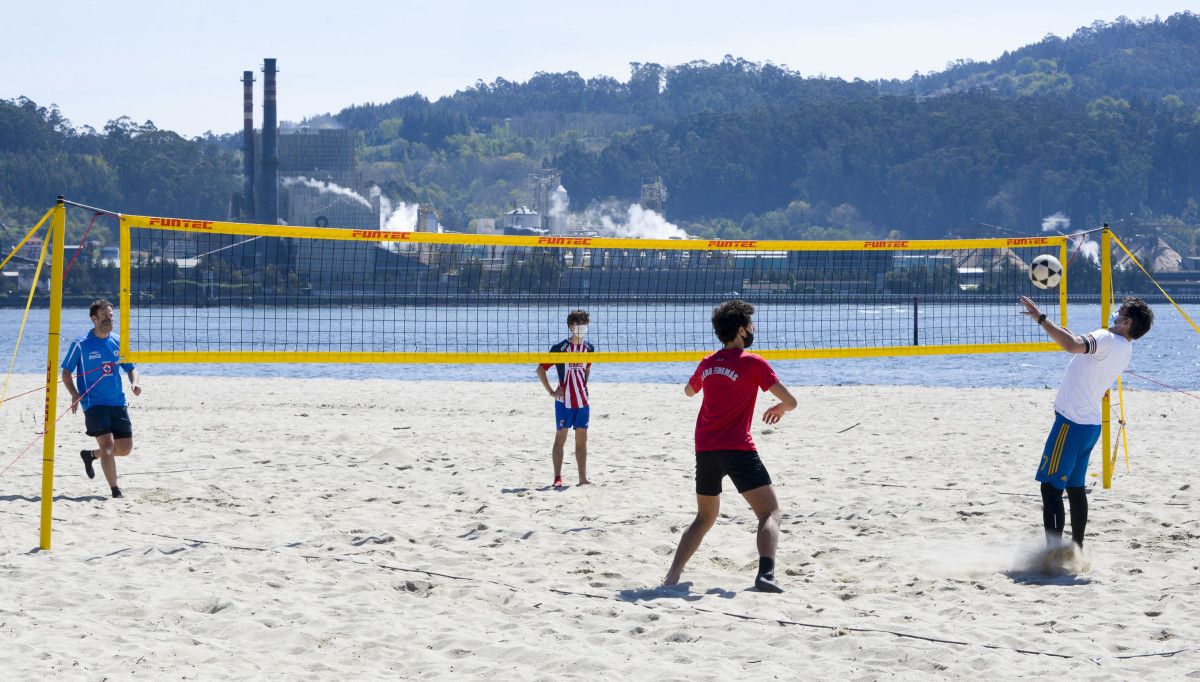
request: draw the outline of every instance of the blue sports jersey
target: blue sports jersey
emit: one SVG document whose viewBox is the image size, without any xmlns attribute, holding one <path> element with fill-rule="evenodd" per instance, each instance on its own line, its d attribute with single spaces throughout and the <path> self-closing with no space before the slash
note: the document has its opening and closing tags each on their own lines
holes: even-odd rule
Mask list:
<svg viewBox="0 0 1200 682">
<path fill-rule="evenodd" d="M 83 396 L 79 404 L 85 411 L 91 407 L 100 405 L 122 407 L 127 405 L 119 372 L 115 371 L 119 358 L 119 342 L 116 334 L 111 334 L 102 340 L 90 330 L 73 341 L 61 365 L 61 369 L 68 369 L 74 374 L 77 390 Z M 131 363 L 120 363 L 120 367 L 128 374 L 136 367 Z"/>
</svg>

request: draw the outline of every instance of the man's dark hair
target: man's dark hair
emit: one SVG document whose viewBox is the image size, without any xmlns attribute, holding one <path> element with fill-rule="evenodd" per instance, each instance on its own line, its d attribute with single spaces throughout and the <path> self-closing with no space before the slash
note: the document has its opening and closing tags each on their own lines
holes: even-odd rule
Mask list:
<svg viewBox="0 0 1200 682">
<path fill-rule="evenodd" d="M 588 313 L 581 309 L 577 309 L 570 312 L 567 317 L 567 326 L 573 326 L 583 324 L 585 325 L 589 323 L 590 317 Z"/>
<path fill-rule="evenodd" d="M 754 305 L 738 299 L 723 302 L 722 304 L 713 309 L 712 322 L 715 334 L 722 343 L 727 343 L 736 339 L 739 328 L 746 327 L 751 324 L 751 317 L 755 311 Z"/>
<path fill-rule="evenodd" d="M 115 307 L 107 299 L 99 299 L 92 303 L 89 310 L 89 316 L 92 317 L 96 316 L 101 309 L 105 307 Z"/>
<path fill-rule="evenodd" d="M 1147 304 L 1140 298 L 1130 296 L 1125 298 L 1121 308 L 1122 315 L 1131 320 L 1130 336 L 1134 339 L 1139 339 L 1150 330 L 1154 319 L 1154 314 Z"/>
</svg>

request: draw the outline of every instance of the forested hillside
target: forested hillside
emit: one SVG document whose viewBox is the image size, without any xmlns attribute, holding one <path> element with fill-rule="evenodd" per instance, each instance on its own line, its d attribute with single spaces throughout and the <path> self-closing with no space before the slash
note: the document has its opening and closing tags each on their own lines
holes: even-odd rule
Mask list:
<svg viewBox="0 0 1200 682">
<path fill-rule="evenodd" d="M 20 236 L 62 194 L 75 201 L 128 213 L 224 218 L 227 214 L 231 191 L 237 187 L 240 161 L 234 154 L 220 149 L 214 140 L 186 139 L 175 133 L 157 129 L 152 123 L 136 124 L 126 118 L 111 121 L 102 131 L 75 128 L 55 106 L 41 106 L 25 98 L 10 101 L 0 99 L 0 236 L 5 244 Z M 105 227 L 95 233 L 100 243 L 111 236 Z"/>
<path fill-rule="evenodd" d="M 1101 22 L 1079 29 L 1068 38 L 1049 36 L 1037 43 L 1009 52 L 990 62 L 955 61 L 944 71 L 923 75 L 917 74 L 905 81 L 879 82 L 880 91 L 886 94 L 936 95 L 983 87 L 1011 96 L 1027 95 L 1066 94 L 1085 100 L 1106 96 L 1128 99 L 1158 99 L 1170 93 L 1191 106 L 1200 105 L 1200 22 L 1194 14 L 1182 13 L 1154 22 L 1137 22 L 1122 18 L 1110 24 Z"/>
</svg>

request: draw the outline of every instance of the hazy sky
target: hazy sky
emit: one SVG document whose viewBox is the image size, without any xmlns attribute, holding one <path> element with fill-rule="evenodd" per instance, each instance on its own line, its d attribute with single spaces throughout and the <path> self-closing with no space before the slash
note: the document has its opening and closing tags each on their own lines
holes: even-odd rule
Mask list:
<svg viewBox="0 0 1200 682">
<path fill-rule="evenodd" d="M 627 81 L 630 61 L 655 62 L 668 66 L 695 60 L 719 61 L 726 54 L 784 65 L 803 74 L 875 79 L 943 69 L 948 61 L 963 58 L 986 61 L 1052 33 L 1063 37 L 1096 20 L 1165 16 L 1194 7 L 1195 2 L 1080 0 L 1012 0 L 985 4 L 946 0 L 910 4 L 884 1 L 774 2 L 692 0 L 685 2 L 606 0 L 602 2 L 461 2 L 453 0 L 373 2 L 184 0 L 144 2 L 56 0 L 5 4 L 5 30 L 0 38 L 0 100 L 26 96 L 42 105 L 57 104 L 74 124 L 99 127 L 122 114 L 188 135 L 239 130 L 241 126 L 241 71 L 253 69 L 258 80 L 264 56 L 279 59 L 279 118 L 292 121 L 357 103 L 385 101 L 417 91 L 433 99 L 483 80 L 527 80 L 535 71 L 576 71 L 585 77 L 608 75 Z M 256 122 L 261 120 L 261 81 L 256 84 Z"/>
</svg>

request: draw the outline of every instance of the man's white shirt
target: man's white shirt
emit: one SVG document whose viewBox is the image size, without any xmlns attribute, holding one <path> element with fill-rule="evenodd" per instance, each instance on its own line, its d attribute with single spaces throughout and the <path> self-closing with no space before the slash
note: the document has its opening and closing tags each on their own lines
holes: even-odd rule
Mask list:
<svg viewBox="0 0 1200 682">
<path fill-rule="evenodd" d="M 1087 348 L 1084 353 L 1074 354 L 1067 367 L 1054 403 L 1054 410 L 1076 424 L 1101 424 L 1100 404 L 1104 393 L 1110 389 L 1116 379 L 1127 367 L 1131 359 L 1132 343 L 1124 337 L 1103 329 L 1098 329 L 1083 336 Z"/>
</svg>

